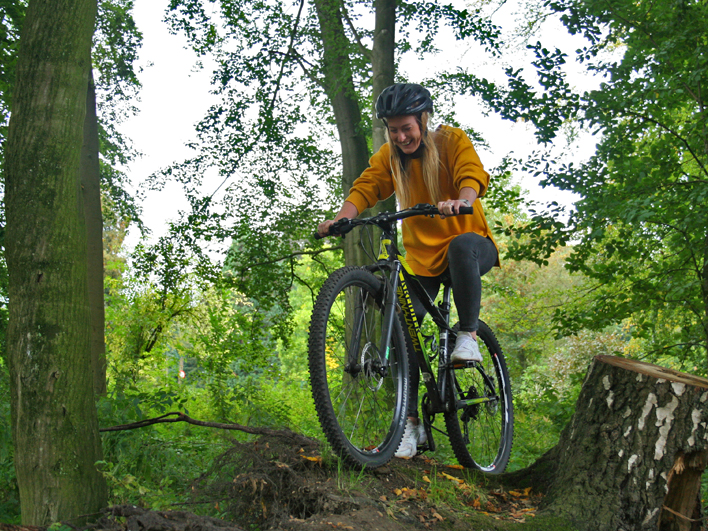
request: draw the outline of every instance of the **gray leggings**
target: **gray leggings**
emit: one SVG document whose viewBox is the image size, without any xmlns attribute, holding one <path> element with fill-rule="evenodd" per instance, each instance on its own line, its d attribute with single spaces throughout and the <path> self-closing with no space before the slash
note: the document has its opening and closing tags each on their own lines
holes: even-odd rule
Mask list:
<svg viewBox="0 0 708 531">
<path fill-rule="evenodd" d="M 429 296 L 434 300 L 444 279 L 449 278 L 452 286 L 454 302 L 458 312 L 461 331 L 473 332 L 477 331 L 481 302 L 481 276 L 487 273 L 497 262 L 498 252 L 493 242 L 489 239 L 474 233 L 464 233 L 452 240 L 448 248 L 448 267 L 443 274 L 433 277 L 417 277 Z M 418 418 L 418 400 L 419 368 L 411 340 L 405 325 L 404 330 L 409 358 L 411 381 L 408 413 L 409 417 Z M 410 290 L 411 298 L 417 320 L 420 324 L 427 312 L 414 292 Z"/>
</svg>

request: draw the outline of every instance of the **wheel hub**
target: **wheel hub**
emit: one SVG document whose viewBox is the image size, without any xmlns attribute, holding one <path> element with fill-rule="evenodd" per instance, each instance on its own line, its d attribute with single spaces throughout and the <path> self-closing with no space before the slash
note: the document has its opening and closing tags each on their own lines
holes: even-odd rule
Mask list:
<svg viewBox="0 0 708 531">
<path fill-rule="evenodd" d="M 463 408 L 461 418 L 462 422 L 474 421 L 478 419 L 480 404 L 470 404 Z M 480 398 L 478 392 L 475 386 L 470 386 L 468 392 L 463 394 L 463 400 L 467 400 L 476 398 Z"/>
<path fill-rule="evenodd" d="M 382 366 L 376 347 L 371 343 L 367 343 L 362 350 L 361 359 L 361 366 L 363 369 L 363 374 L 366 380 L 366 384 L 371 391 L 378 391 L 383 384 L 383 380 L 386 374 L 386 368 Z"/>
</svg>

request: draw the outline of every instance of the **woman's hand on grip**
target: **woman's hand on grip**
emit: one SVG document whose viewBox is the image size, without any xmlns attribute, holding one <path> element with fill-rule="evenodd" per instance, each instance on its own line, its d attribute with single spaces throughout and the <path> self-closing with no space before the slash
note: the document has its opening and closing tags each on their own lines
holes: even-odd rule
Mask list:
<svg viewBox="0 0 708 531">
<path fill-rule="evenodd" d="M 445 217 L 458 215 L 460 207 L 466 207 L 470 206 L 469 200 L 459 199 L 454 200 L 450 198 L 449 200 L 438 202 L 437 207 L 440 213 L 440 218 L 444 219 Z"/>
<path fill-rule="evenodd" d="M 334 220 L 325 220 L 325 221 L 319 224 L 317 228 L 317 233 L 318 233 L 320 237 L 325 237 L 330 234 L 329 233 L 330 228 L 334 222 Z"/>
<path fill-rule="evenodd" d="M 334 222 L 344 218 L 348 218 L 351 219 L 356 218 L 359 213 L 355 205 L 349 201 L 345 201 L 340 210 L 333 220 L 326 220 L 318 225 L 317 232 L 321 238 L 329 235 L 330 227 Z"/>
</svg>

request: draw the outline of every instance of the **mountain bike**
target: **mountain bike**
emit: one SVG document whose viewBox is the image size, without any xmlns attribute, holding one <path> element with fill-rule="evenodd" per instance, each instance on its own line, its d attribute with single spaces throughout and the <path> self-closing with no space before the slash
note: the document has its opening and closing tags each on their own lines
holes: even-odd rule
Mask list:
<svg viewBox="0 0 708 531">
<path fill-rule="evenodd" d="M 385 212 L 369 218 L 341 219 L 331 226 L 329 235 L 345 235 L 358 226 L 378 226 L 381 230 L 378 258 L 365 267 L 344 266 L 330 275 L 320 290 L 313 309 L 309 333 L 309 367 L 312 393 L 319 420 L 327 440 L 336 454 L 348 464 L 373 468 L 385 464 L 392 458 L 402 439 L 406 421 L 410 381 L 408 357 L 403 326 L 409 331 L 426 391 L 421 402 L 422 421 L 429 442 L 418 451 L 435 450 L 433 430 L 447 435 L 459 464 L 493 474 L 501 473 L 509 461 L 513 436 L 513 411 L 511 385 L 503 353 L 492 330 L 480 320 L 478 339 L 483 362 L 450 363 L 449 358 L 455 344 L 457 325 L 449 327 L 451 286 L 444 282 L 442 301 L 436 306 L 397 249 L 395 234 L 397 221 L 420 215 L 434 216 L 440 213 L 433 205 L 421 204 L 395 213 Z M 412 289 L 418 295 L 438 330 L 432 335 L 424 335 L 414 313 L 410 295 Z M 433 425 L 437 414 L 443 414 L 446 433 Z M 472 207 L 461 207 L 460 215 L 472 213 Z"/>
</svg>

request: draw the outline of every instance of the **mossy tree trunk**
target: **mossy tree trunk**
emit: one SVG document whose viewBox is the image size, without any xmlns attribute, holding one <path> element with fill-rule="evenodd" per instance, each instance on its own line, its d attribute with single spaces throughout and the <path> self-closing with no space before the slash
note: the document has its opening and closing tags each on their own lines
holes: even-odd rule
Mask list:
<svg viewBox="0 0 708 531">
<path fill-rule="evenodd" d="M 352 184 L 368 166 L 369 152 L 366 130 L 354 82 L 349 51 L 351 45 L 345 33 L 341 3 L 337 0 L 314 0 L 319 24 L 323 50 L 323 66 L 325 89 L 333 108 L 342 152 L 343 165 L 342 186 L 343 196 L 347 197 Z M 395 0 L 376 0 L 375 5 L 376 15 L 374 45 L 369 54 L 372 62 L 374 85 L 374 97 L 378 96 L 381 89 L 393 83 L 395 65 L 394 60 Z M 372 262 L 361 247 L 358 228 L 344 240 L 345 265 L 362 265 Z M 395 208 L 395 200 L 392 198 L 359 215 L 370 215 Z M 380 129 L 374 132 L 374 150 L 378 149 L 383 142 L 383 132 L 380 127 L 380 121 L 376 120 Z M 374 243 L 379 242 L 374 235 Z"/>
<path fill-rule="evenodd" d="M 96 512 L 106 502 L 106 484 L 94 465 L 102 456 L 93 391 L 93 375 L 89 345 L 86 230 L 79 174 L 90 61 L 90 49 L 97 8 L 97 0 L 30 0 L 23 28 L 6 150 L 6 242 L 9 283 L 8 359 L 11 382 L 11 406 L 15 461 L 23 524 L 42 525 Z"/>
<path fill-rule="evenodd" d="M 520 485 L 531 485 L 546 493 L 543 510 L 571 519 L 580 530 L 604 531 L 677 530 L 687 531 L 700 529 L 701 506 L 699 496 L 700 478 L 708 459 L 708 380 L 641 362 L 608 356 L 597 356 L 590 367 L 581 391 L 573 418 L 562 434 L 558 444 L 530 468 L 510 474 L 506 481 Z"/>
<path fill-rule="evenodd" d="M 87 273 L 90 316 L 90 349 L 95 391 L 96 397 L 106 395 L 106 376 L 104 284 L 103 235 L 103 223 L 101 202 L 98 120 L 97 114 L 95 85 L 91 69 L 89 74 L 80 168 L 80 173 L 87 238 Z"/>
<path fill-rule="evenodd" d="M 374 153 L 386 142 L 385 127 L 383 121 L 376 118 L 375 103 L 382 90 L 395 82 L 395 33 L 396 11 L 396 0 L 375 0 L 375 21 L 374 40 L 372 50 L 373 105 L 372 114 L 372 144 Z M 377 204 L 372 210 L 377 213 L 396 210 L 396 202 L 395 195 Z"/>
<path fill-rule="evenodd" d="M 376 118 L 375 105 L 376 100 L 383 89 L 393 84 L 395 75 L 395 32 L 396 0 L 375 0 L 375 22 L 374 39 L 372 51 L 373 104 L 372 115 L 372 128 L 373 150 L 377 151 L 386 141 L 384 122 Z M 395 207 L 395 202 L 388 206 Z"/>
<path fill-rule="evenodd" d="M 369 152 L 357 95 L 355 89 L 348 48 L 349 44 L 344 31 L 342 11 L 338 0 L 315 0 L 314 3 L 319 23 L 323 49 L 323 69 L 326 91 L 334 112 L 342 154 L 343 165 L 342 186 L 343 195 L 346 197 L 354 181 L 368 166 Z M 345 264 L 350 265 L 362 265 L 367 259 L 358 244 L 358 238 L 353 234 L 344 241 Z"/>
</svg>

